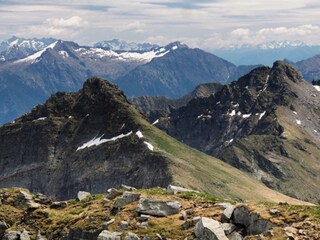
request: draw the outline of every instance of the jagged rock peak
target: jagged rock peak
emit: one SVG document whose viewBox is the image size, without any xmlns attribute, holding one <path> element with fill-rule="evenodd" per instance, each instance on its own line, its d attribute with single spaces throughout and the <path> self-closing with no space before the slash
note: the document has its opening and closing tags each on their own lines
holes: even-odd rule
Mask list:
<svg viewBox="0 0 320 240">
<path fill-rule="evenodd" d="M 272 73 L 269 75 L 277 75 L 279 78 L 280 76 L 284 77 L 283 80 L 286 79 L 288 79 L 296 83 L 301 82 L 303 78 L 301 74 L 292 66 L 288 64 L 283 61 L 276 61 L 274 63 L 270 73 Z"/>
<path fill-rule="evenodd" d="M 118 86 L 106 80 L 96 77 L 93 77 L 88 79 L 84 82 L 82 92 L 86 94 L 109 94 L 120 95 L 120 94 L 124 97 L 123 93 L 119 90 Z"/>
</svg>

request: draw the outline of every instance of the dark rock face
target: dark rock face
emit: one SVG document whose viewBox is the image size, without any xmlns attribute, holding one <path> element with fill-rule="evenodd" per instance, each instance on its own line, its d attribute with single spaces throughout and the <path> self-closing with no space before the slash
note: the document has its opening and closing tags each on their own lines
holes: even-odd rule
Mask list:
<svg viewBox="0 0 320 240">
<path fill-rule="evenodd" d="M 259 67 L 229 85 L 223 86 L 221 90 L 206 98 L 198 98 L 191 101 L 185 106 L 177 109 L 173 109 L 167 117 L 161 118 L 156 126 L 166 131 L 170 135 L 187 144 L 199 150 L 224 160 L 232 165 L 249 173 L 270 187 L 301 199 L 317 202 L 316 185 L 312 190 L 298 184 L 293 184 L 295 189 L 290 187 L 292 179 L 309 179 L 311 183 L 317 180 L 311 176 L 316 173 L 314 161 L 320 162 L 320 158 L 313 158 L 312 155 L 318 155 L 318 152 L 311 152 L 311 143 L 319 148 L 319 107 L 320 99 L 316 89 L 304 81 L 299 73 L 291 66 L 279 61 L 274 63 L 273 67 Z M 303 129 L 306 138 L 310 142 L 310 146 L 305 146 L 306 142 L 297 135 Z M 300 168 L 299 178 L 292 168 Z M 298 137 L 287 138 L 288 134 Z M 309 162 L 300 163 L 303 159 Z M 306 123 L 301 125 L 300 119 Z M 300 154 L 306 154 L 303 158 Z"/>
<path fill-rule="evenodd" d="M 8 124 L 0 128 L 0 166 L 2 170 L 0 174 L 0 187 L 19 186 L 35 191 L 56 196 L 63 199 L 74 197 L 78 191 L 102 192 L 111 187 L 118 187 L 122 184 L 127 184 L 142 188 L 154 186 L 167 186 L 171 180 L 171 176 L 168 171 L 166 159 L 162 156 L 148 150 L 143 143 L 134 133 L 139 130 L 139 125 L 135 123 L 134 115 L 132 108 L 124 96 L 115 85 L 97 78 L 91 78 L 85 82 L 83 89 L 76 93 L 58 93 L 54 95 L 44 104 L 33 109 L 31 113 L 23 116 L 14 123 Z M 90 140 L 98 142 L 102 140 L 107 141 L 97 146 L 92 143 L 90 147 Z M 84 144 L 89 144 L 85 149 Z"/>
<path fill-rule="evenodd" d="M 310 58 L 294 63 L 295 67 L 299 70 L 305 79 L 309 81 L 318 80 L 320 79 L 320 55 L 316 55 L 316 56 Z"/>
</svg>

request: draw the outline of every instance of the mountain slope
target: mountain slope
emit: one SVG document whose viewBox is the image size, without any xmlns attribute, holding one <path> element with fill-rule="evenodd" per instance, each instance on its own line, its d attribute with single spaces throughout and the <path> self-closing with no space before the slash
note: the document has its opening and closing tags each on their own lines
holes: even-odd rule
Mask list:
<svg viewBox="0 0 320 240">
<path fill-rule="evenodd" d="M 226 83 L 239 77 L 239 73 L 237 67 L 231 63 L 199 49 L 192 49 L 178 43 L 174 43 L 165 48 L 172 51 L 160 58 L 154 59 L 149 63 L 138 67 L 128 73 L 122 77 L 116 80 L 116 82 L 128 97 L 148 95 L 149 96 L 166 96 L 172 98 L 178 98 L 188 93 L 198 85 L 203 83 L 212 82 Z M 250 71 L 250 70 L 241 68 L 241 73 Z"/>
<path fill-rule="evenodd" d="M 310 58 L 294 63 L 293 64 L 301 73 L 305 79 L 309 81 L 318 80 L 320 79 L 320 55 L 317 55 Z"/>
<path fill-rule="evenodd" d="M 168 118 L 162 118 L 157 125 L 179 140 L 206 153 L 220 158 L 232 165 L 247 172 L 267 185 L 286 194 L 305 200 L 316 202 L 320 202 L 318 185 L 319 181 L 317 173 L 320 169 L 320 142 L 319 138 L 320 126 L 320 114 L 319 109 L 320 95 L 316 88 L 304 81 L 298 72 L 292 67 L 281 62 L 276 62 L 272 68 L 264 67 L 258 68 L 237 81 L 223 87 L 221 91 L 208 98 L 196 99 L 192 101 L 186 106 L 172 111 Z"/>
<path fill-rule="evenodd" d="M 148 123 L 126 99 L 116 86 L 100 79 L 93 78 L 86 81 L 82 90 L 76 93 L 58 93 L 49 98 L 47 102 L 34 108 L 31 113 L 23 116 L 13 123 L 7 124 L 0 128 L 0 187 L 20 186 L 36 191 L 66 199 L 74 196 L 80 189 L 95 193 L 102 192 L 111 187 L 118 187 L 123 184 L 139 187 L 165 186 L 172 183 L 214 194 L 224 197 L 235 198 L 293 202 L 297 201 L 269 189 L 247 175 L 223 162 L 192 149 L 173 139 Z M 256 191 L 252 192 L 253 187 Z"/>
<path fill-rule="evenodd" d="M 98 48 L 82 47 L 73 42 L 56 41 L 51 44 L 46 46 L 42 49 L 30 55 L 23 57 L 18 60 L 8 60 L 0 64 L 0 101 L 0 124 L 11 121 L 18 116 L 26 112 L 34 106 L 42 102 L 52 94 L 58 91 L 75 91 L 81 88 L 84 79 L 93 76 L 98 76 L 114 80 L 133 69 L 137 66 L 145 63 L 156 57 L 161 57 L 165 52 L 158 48 L 148 52 L 123 52 L 119 53 L 109 50 Z M 20 38 L 15 41 L 22 41 Z"/>
</svg>

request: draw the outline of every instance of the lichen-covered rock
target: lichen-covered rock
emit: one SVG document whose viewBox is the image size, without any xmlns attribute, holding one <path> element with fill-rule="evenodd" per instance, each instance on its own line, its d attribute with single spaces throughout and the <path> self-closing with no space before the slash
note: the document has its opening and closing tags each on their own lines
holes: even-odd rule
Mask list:
<svg viewBox="0 0 320 240">
<path fill-rule="evenodd" d="M 139 240 L 140 238 L 139 239 L 138 235 L 134 234 L 136 233 L 128 232 L 126 236 L 125 235 L 124 240 Z"/>
<path fill-rule="evenodd" d="M 141 200 L 140 200 L 136 210 L 139 213 L 148 214 L 154 216 L 163 217 L 179 213 L 181 206 L 179 202 L 175 201 L 163 201 L 151 199 L 143 199 Z"/>
<path fill-rule="evenodd" d="M 226 236 L 224 231 L 222 227 L 221 226 L 220 222 L 217 221 L 209 218 L 203 217 L 202 217 L 196 225 L 195 228 L 194 232 L 198 240 L 228 240 L 227 236 Z"/>
<path fill-rule="evenodd" d="M 131 203 L 139 200 L 141 194 L 130 192 L 124 192 L 121 198 L 117 199 L 115 202 L 113 207 L 116 208 L 117 208 L 127 205 Z"/>
<path fill-rule="evenodd" d="M 79 201 L 81 201 L 91 196 L 92 195 L 88 192 L 84 191 L 80 191 L 77 193 L 77 197 Z"/>
</svg>

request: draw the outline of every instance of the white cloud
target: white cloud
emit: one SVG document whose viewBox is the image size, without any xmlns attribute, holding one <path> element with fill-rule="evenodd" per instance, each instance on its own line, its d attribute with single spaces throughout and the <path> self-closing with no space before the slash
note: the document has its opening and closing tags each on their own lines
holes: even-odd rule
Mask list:
<svg viewBox="0 0 320 240">
<path fill-rule="evenodd" d="M 139 21 L 135 21 L 127 24 L 124 24 L 120 26 L 116 27 L 114 27 L 114 31 L 117 32 L 127 32 L 132 31 L 137 33 L 141 33 L 145 31 L 144 28 L 145 28 L 145 24 L 144 24 Z"/>
<path fill-rule="evenodd" d="M 49 18 L 44 21 L 41 25 L 34 25 L 29 27 L 26 31 L 19 34 L 19 35 L 30 36 L 37 36 L 41 37 L 45 36 L 49 36 L 57 38 L 63 38 L 70 39 L 75 37 L 81 33 L 86 27 L 89 23 L 77 15 L 69 18 Z"/>
</svg>

